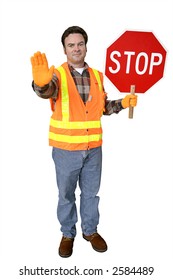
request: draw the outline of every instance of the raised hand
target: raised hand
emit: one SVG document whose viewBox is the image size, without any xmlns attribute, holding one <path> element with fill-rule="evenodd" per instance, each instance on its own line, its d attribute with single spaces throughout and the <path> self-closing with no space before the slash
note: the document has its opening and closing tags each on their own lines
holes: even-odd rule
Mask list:
<svg viewBox="0 0 173 280">
<path fill-rule="evenodd" d="M 42 87 L 47 84 L 52 80 L 54 70 L 54 66 L 51 66 L 49 69 L 47 59 L 45 54 L 38 51 L 31 57 L 32 71 L 33 79 L 35 84 L 41 87 Z"/>
</svg>

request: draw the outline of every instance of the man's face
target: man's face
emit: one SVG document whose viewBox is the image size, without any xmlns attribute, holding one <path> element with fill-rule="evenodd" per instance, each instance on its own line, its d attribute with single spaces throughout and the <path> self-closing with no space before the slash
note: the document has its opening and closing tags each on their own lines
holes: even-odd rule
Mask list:
<svg viewBox="0 0 173 280">
<path fill-rule="evenodd" d="M 84 61 L 86 54 L 87 51 L 85 43 L 84 38 L 81 34 L 76 34 L 76 33 L 74 34 L 70 34 L 67 38 L 66 36 L 64 44 L 65 42 L 64 52 L 67 56 L 67 62 L 74 67 L 83 67 L 84 65 Z"/>
</svg>

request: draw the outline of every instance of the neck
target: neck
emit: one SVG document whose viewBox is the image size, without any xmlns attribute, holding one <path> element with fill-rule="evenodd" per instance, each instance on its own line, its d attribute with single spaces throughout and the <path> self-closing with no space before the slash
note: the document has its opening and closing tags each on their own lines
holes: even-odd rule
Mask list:
<svg viewBox="0 0 173 280">
<path fill-rule="evenodd" d="M 83 62 L 77 63 L 73 63 L 69 61 L 66 62 L 74 68 L 83 68 L 85 63 Z"/>
</svg>

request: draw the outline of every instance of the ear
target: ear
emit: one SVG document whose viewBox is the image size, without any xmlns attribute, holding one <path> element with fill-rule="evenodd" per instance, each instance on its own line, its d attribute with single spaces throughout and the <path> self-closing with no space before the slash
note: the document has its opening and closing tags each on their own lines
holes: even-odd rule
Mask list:
<svg viewBox="0 0 173 280">
<path fill-rule="evenodd" d="M 64 54 L 66 54 L 66 50 L 64 46 L 63 51 L 64 49 Z"/>
</svg>

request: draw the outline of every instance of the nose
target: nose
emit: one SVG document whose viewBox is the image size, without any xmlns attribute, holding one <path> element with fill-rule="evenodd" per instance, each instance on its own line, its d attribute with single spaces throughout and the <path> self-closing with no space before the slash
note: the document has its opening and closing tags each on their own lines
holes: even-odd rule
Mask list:
<svg viewBox="0 0 173 280">
<path fill-rule="evenodd" d="M 77 44 L 74 46 L 74 49 L 77 53 L 80 49 L 79 46 Z"/>
</svg>

